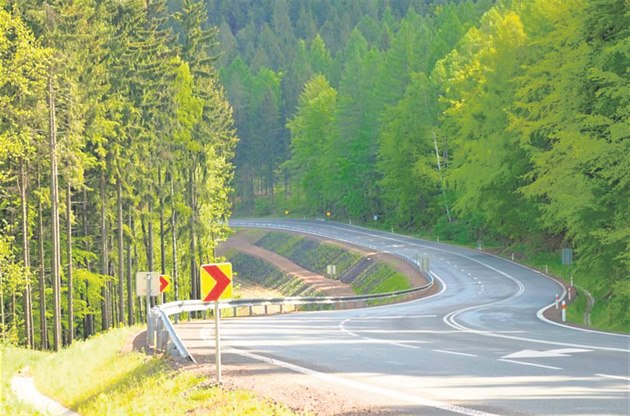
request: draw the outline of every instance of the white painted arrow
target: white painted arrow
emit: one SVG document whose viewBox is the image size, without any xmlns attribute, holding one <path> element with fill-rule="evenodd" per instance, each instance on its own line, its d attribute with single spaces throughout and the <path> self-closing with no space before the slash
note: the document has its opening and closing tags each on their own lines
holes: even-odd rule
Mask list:
<svg viewBox="0 0 630 416">
<path fill-rule="evenodd" d="M 593 351 L 587 349 L 567 348 L 562 349 L 556 349 L 544 351 L 540 351 L 532 350 L 527 349 L 503 356 L 502 358 L 531 358 L 554 357 L 564 357 L 568 356 L 573 353 L 588 352 Z"/>
</svg>

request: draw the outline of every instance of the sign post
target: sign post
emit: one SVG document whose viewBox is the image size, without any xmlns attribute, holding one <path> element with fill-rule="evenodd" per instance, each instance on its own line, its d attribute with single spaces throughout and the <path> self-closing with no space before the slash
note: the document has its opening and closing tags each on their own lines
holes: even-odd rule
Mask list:
<svg viewBox="0 0 630 416">
<path fill-rule="evenodd" d="M 215 359 L 217 378 L 217 383 L 222 384 L 221 367 L 220 338 L 220 318 L 221 310 L 219 306 L 219 302 L 217 299 L 214 303 L 215 332 Z"/>
<path fill-rule="evenodd" d="M 215 358 L 217 377 L 217 383 L 222 384 L 221 371 L 220 329 L 220 316 L 221 312 L 219 302 L 220 299 L 228 299 L 232 297 L 232 263 L 217 263 L 215 264 L 207 264 L 201 266 L 200 280 L 201 296 L 201 300 L 205 302 L 214 302 L 215 330 Z"/>
</svg>

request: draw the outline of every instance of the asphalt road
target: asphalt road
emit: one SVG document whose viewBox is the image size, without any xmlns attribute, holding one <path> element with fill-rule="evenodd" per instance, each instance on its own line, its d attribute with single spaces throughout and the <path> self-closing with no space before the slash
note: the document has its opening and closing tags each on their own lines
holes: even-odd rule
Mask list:
<svg viewBox="0 0 630 416">
<path fill-rule="evenodd" d="M 222 320 L 223 351 L 267 361 L 371 397 L 378 397 L 383 409 L 393 409 L 399 413 L 425 415 L 487 415 L 630 415 L 630 337 L 568 327 L 547 321 L 541 312 L 553 303 L 556 293 L 563 295 L 563 289 L 555 282 L 528 268 L 481 252 L 325 221 L 237 220 L 231 226 L 246 227 L 283 228 L 323 236 L 406 256 L 410 258 L 429 257 L 431 274 L 443 285 L 441 291 L 431 297 L 401 304 L 355 310 L 304 313 L 228 320 Z M 186 341 L 192 348 L 213 338 L 213 325 L 195 326 L 196 339 Z"/>
</svg>

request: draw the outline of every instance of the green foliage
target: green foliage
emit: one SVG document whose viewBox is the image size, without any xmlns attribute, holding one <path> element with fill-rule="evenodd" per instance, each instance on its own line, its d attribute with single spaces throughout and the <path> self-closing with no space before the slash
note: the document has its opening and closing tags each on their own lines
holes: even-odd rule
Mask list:
<svg viewBox="0 0 630 416">
<path fill-rule="evenodd" d="M 285 164 L 299 185 L 299 190 L 296 194 L 296 204 L 304 213 L 315 214 L 324 207 L 331 207 L 333 202 L 331 194 L 334 188 L 331 178 L 327 173 L 331 168 L 331 159 L 334 155 L 330 154 L 334 134 L 333 130 L 336 106 L 336 91 L 331 87 L 323 75 L 317 75 L 306 84 L 299 103 L 298 111 L 294 118 L 289 121 L 287 125 L 292 135 L 291 146 L 292 158 Z"/>
<path fill-rule="evenodd" d="M 137 270 L 179 271 L 178 288 L 184 293 L 196 283 L 195 265 L 211 260 L 214 246 L 229 234 L 226 220 L 230 213 L 230 184 L 233 174 L 232 160 L 237 140 L 233 125 L 232 112 L 213 66 L 216 60 L 216 29 L 206 26 L 207 16 L 202 0 L 185 0 L 171 11 L 164 0 L 108 2 L 89 1 L 73 2 L 12 2 L 0 8 L 0 237 L 10 237 L 12 253 L 24 262 L 23 278 L 30 276 L 31 284 L 3 299 L 2 306 L 17 313 L 6 321 L 20 341 L 32 342 L 25 332 L 37 327 L 43 339 L 48 325 L 45 307 L 55 304 L 54 321 L 70 322 L 58 310 L 59 303 L 65 315 L 70 301 L 74 308 L 73 326 L 78 336 L 89 337 L 100 323 L 103 330 L 117 322 L 131 321 L 136 311 L 133 277 Z M 56 131 L 59 186 L 70 199 L 60 198 L 59 218 L 51 218 L 49 209 L 53 203 L 51 152 L 47 143 Z M 50 241 L 52 223 L 61 222 L 62 276 L 49 277 L 53 246 Z M 61 277 L 63 299 L 51 298 L 48 284 Z M 27 329 L 32 308 L 39 321 Z M 72 293 L 68 293 L 71 269 L 73 273 Z M 112 311 L 114 292 L 118 302 Z M 25 323 L 24 333 L 16 326 Z"/>
<path fill-rule="evenodd" d="M 444 239 L 465 243 L 494 239 L 511 246 L 523 242 L 553 250 L 571 245 L 576 253 L 576 274 L 605 276 L 601 294 L 597 283 L 586 278 L 584 284 L 600 297 L 593 314 L 600 317 L 599 307 L 617 319 L 627 308 L 616 291 L 625 292 L 623 283 L 630 278 L 630 180 L 630 151 L 628 67 L 628 10 L 623 0 L 573 1 L 537 1 L 527 2 L 466 2 L 418 7 L 403 11 L 389 4 L 386 11 L 366 4 L 358 6 L 341 5 L 314 12 L 307 6 L 293 14 L 304 18 L 299 27 L 308 28 L 315 14 L 321 35 L 294 41 L 295 51 L 284 64 L 273 63 L 274 72 L 287 67 L 290 85 L 282 89 L 291 137 L 291 157 L 278 172 L 291 175 L 284 192 L 291 193 L 291 208 L 303 214 L 318 215 L 330 210 L 335 217 L 366 221 L 377 213 L 382 223 L 415 231 L 428 228 Z M 245 12 L 230 28 L 244 53 L 247 40 L 255 44 L 246 16 L 265 19 L 263 10 Z M 314 75 L 314 50 L 332 51 L 319 75 Z M 236 57 L 246 72 L 251 65 L 250 54 L 242 53 Z M 251 166 L 246 158 L 239 160 L 239 168 Z M 249 195 L 254 198 L 258 191 L 252 184 Z M 294 98 L 302 82 L 304 86 L 298 99 Z M 264 212 L 277 211 L 271 203 Z M 255 179 L 255 169 L 247 173 Z"/>
</svg>

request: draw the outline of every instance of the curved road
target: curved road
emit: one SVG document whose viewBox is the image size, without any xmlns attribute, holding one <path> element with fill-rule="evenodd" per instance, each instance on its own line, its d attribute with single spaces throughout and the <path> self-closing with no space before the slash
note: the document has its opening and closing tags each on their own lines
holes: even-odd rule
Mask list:
<svg viewBox="0 0 630 416">
<path fill-rule="evenodd" d="M 384 411 L 400 414 L 436 415 L 630 415 L 630 336 L 570 328 L 547 321 L 541 314 L 563 290 L 557 283 L 532 270 L 506 260 L 472 250 L 332 222 L 276 220 L 234 220 L 230 226 L 241 227 L 278 228 L 323 236 L 412 258 L 429 257 L 431 273 L 442 285 L 442 290 L 431 297 L 400 304 L 356 310 L 306 313 L 222 321 L 224 351 L 262 360 L 336 384 L 379 400 Z M 197 340 L 211 340 L 213 327 L 209 324 L 194 329 Z M 178 331 L 185 331 L 185 325 L 180 325 Z"/>
</svg>

